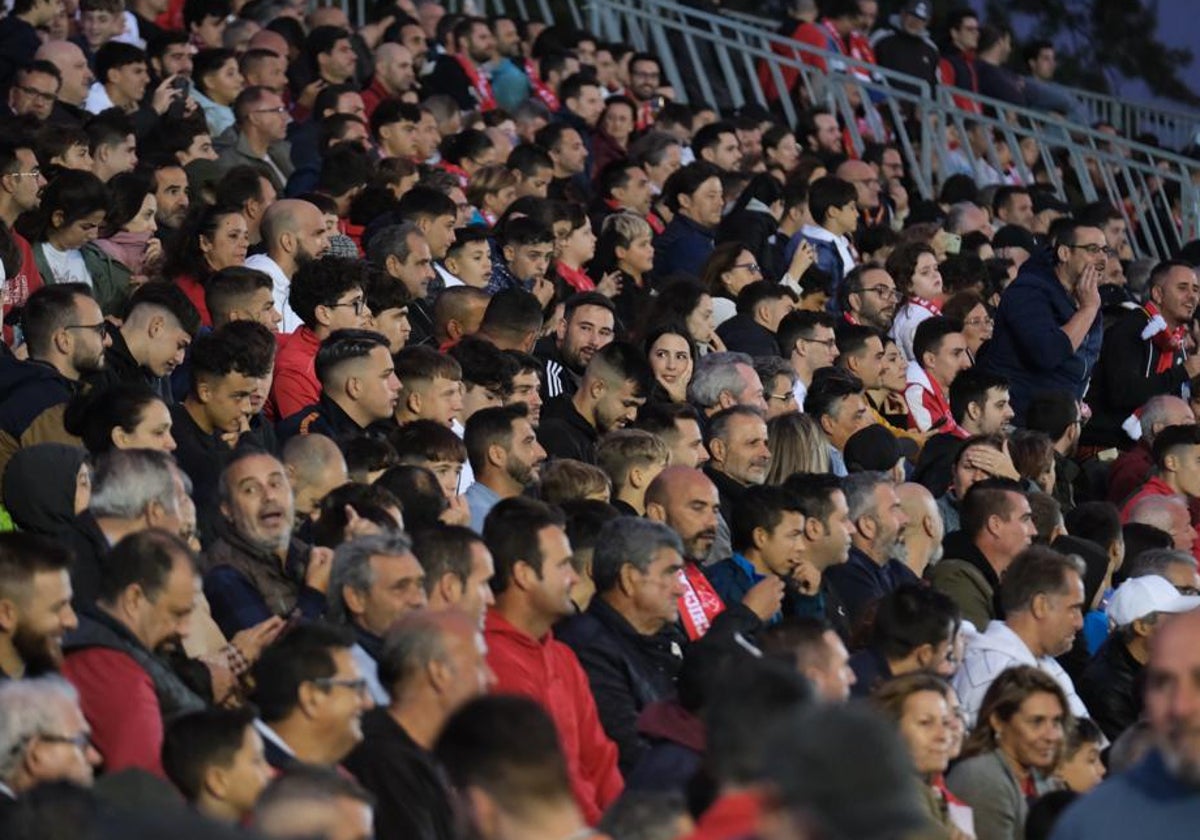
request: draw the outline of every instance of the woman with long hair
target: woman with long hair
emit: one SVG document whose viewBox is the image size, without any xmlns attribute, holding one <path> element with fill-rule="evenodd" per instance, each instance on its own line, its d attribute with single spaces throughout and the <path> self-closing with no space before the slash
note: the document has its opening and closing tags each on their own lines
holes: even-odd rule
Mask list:
<svg viewBox="0 0 1200 840">
<path fill-rule="evenodd" d="M 223 269 L 244 264 L 249 246 L 249 234 L 246 219 L 238 207 L 200 204 L 192 210 L 175 237 L 163 269 L 164 279 L 176 283 L 185 293 L 199 312 L 204 325 L 212 326 L 211 318 L 204 300 L 204 285 L 212 274 Z"/>
<path fill-rule="evenodd" d="M 901 302 L 896 312 L 891 332 L 906 360 L 913 361 L 913 342 L 918 325 L 930 317 L 942 314 L 943 286 L 936 253 L 929 245 L 917 242 L 898 245 L 888 257 L 885 266 L 895 282 Z"/>
<path fill-rule="evenodd" d="M 884 337 L 884 356 L 879 387 L 868 389 L 866 395 L 870 406 L 890 425 L 898 429 L 908 429 L 910 424 L 904 392 L 907 386 L 907 363 L 902 354 L 896 341 L 890 337 Z"/>
<path fill-rule="evenodd" d="M 697 349 L 685 326 L 677 323 L 669 323 L 652 330 L 645 339 L 644 349 L 654 375 L 654 384 L 648 401 L 659 402 L 687 403 L 687 391 L 697 358 Z"/>
<path fill-rule="evenodd" d="M 964 747 L 964 759 L 951 770 L 947 780 L 949 790 L 973 808 L 977 840 L 1022 840 L 1030 800 L 1055 788 L 1050 776 L 1058 764 L 1067 732 L 1073 727 L 1073 717 L 1063 691 L 1056 680 L 1036 667 L 1021 665 L 1001 671 L 984 696 L 975 726 Z"/>
<path fill-rule="evenodd" d="M 950 752 L 953 742 L 952 716 L 947 698 L 954 691 L 945 680 L 929 672 L 915 671 L 891 679 L 877 687 L 871 698 L 874 706 L 894 723 L 912 758 L 913 767 L 921 782 L 922 800 L 931 821 L 940 826 L 952 840 L 967 840 L 971 836 L 963 830 L 963 823 L 969 823 L 970 810 L 945 789 L 944 776 L 951 757 Z"/>
<path fill-rule="evenodd" d="M 92 271 L 95 295 L 105 315 L 119 314 L 131 293 L 158 274 L 163 256 L 162 244 L 154 235 L 157 229 L 157 199 L 150 180 L 138 172 L 117 174 L 108 184 L 111 203 L 97 239 L 85 248 L 104 260 L 99 270 Z"/>
<path fill-rule="evenodd" d="M 701 274 L 701 283 L 712 298 L 714 322 L 714 329 L 737 314 L 736 301 L 740 293 L 746 286 L 763 279 L 763 271 L 753 253 L 741 241 L 727 241 L 716 246 L 706 261 Z"/>
<path fill-rule="evenodd" d="M 725 346 L 716 333 L 716 326 L 713 316 L 713 299 L 700 283 L 689 278 L 680 278 L 666 284 L 654 299 L 642 322 L 641 334 L 645 336 L 654 325 L 673 321 L 683 324 L 696 347 L 699 354 L 724 351 Z"/>
<path fill-rule="evenodd" d="M 942 314 L 963 324 L 963 334 L 966 341 L 968 355 L 973 366 L 980 349 L 984 343 L 992 338 L 995 323 L 993 314 L 981 295 L 971 290 L 963 290 L 948 298 L 942 306 Z"/>
<path fill-rule="evenodd" d="M 614 272 L 618 274 L 619 291 L 613 299 L 621 326 L 627 334 L 637 322 L 638 315 L 651 302 L 651 275 L 654 253 L 652 228 L 644 218 L 629 212 L 618 212 L 605 219 L 588 272 L 594 283 L 599 283 Z"/>
<path fill-rule="evenodd" d="M 21 221 L 19 232 L 31 243 L 34 260 L 44 283 L 49 284 L 79 282 L 93 287 L 93 276 L 83 249 L 98 236 L 109 207 L 109 193 L 103 182 L 89 171 L 65 170 L 44 188 L 38 208 Z"/>
<path fill-rule="evenodd" d="M 772 485 L 782 484 L 787 478 L 796 473 L 829 473 L 831 465 L 829 450 L 823 434 L 816 421 L 809 415 L 793 412 L 776 417 L 768 422 L 768 447 L 773 455 L 765 483 Z"/>
<path fill-rule="evenodd" d="M 121 383 L 110 387 L 91 389 L 76 396 L 68 405 L 64 413 L 64 428 L 70 434 L 78 437 L 93 458 L 115 449 L 148 449 L 172 453 L 177 447 L 172 434 L 172 418 L 167 406 L 149 387 L 142 384 Z"/>
<path fill-rule="evenodd" d="M 607 99 L 592 140 L 593 172 L 600 173 L 610 162 L 627 157 L 630 140 L 635 128 L 636 107 L 633 101 L 624 95 L 616 95 Z"/>
</svg>

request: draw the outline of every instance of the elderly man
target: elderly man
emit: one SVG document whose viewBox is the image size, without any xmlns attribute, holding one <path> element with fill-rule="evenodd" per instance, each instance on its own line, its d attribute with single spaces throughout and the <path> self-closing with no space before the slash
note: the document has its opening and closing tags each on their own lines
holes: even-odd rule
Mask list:
<svg viewBox="0 0 1200 840">
<path fill-rule="evenodd" d="M 1055 832 L 1056 840 L 1112 840 L 1134 836 L 1157 837 L 1186 836 L 1200 816 L 1200 800 L 1195 796 L 1196 783 L 1200 776 L 1200 740 L 1195 735 L 1200 729 L 1200 698 L 1195 676 L 1200 669 L 1200 648 L 1194 643 L 1200 631 L 1200 611 L 1194 610 L 1169 621 L 1157 635 L 1150 648 L 1145 695 L 1145 712 L 1156 747 L 1129 772 L 1111 777 L 1092 795 L 1075 805 L 1064 815 Z"/>
<path fill-rule="evenodd" d="M 102 760 L 91 741 L 91 730 L 81 710 L 77 690 L 68 682 L 55 674 L 41 677 L 0 683 L 0 787 L 0 801 L 7 797 L 15 798 L 42 783 L 68 782 L 85 787 L 91 787 L 95 768 Z"/>
<path fill-rule="evenodd" d="M 717 537 L 709 554 L 709 560 L 717 561 L 730 557 L 730 519 L 737 503 L 747 487 L 764 484 L 772 460 L 767 438 L 767 425 L 758 409 L 736 404 L 711 416 L 709 426 L 711 459 L 704 467 L 704 471 L 719 490 L 721 502 L 721 513 L 718 523 Z"/>
<path fill-rule="evenodd" d="M 1017 665 L 1034 666 L 1047 673 L 1058 682 L 1067 698 L 1072 715 L 1089 718 L 1089 712 L 1077 694 L 1071 679 L 1055 659 L 1071 649 L 1075 636 L 1082 628 L 1084 564 L 1078 557 L 1064 555 L 1043 546 L 1034 546 L 1020 555 L 1007 570 L 1001 585 L 1000 597 L 1005 617 L 1003 621 L 991 620 L 985 631 L 969 638 L 961 666 L 954 679 L 954 685 L 966 714 L 973 723 L 989 687 L 1001 671 Z"/>
<path fill-rule="evenodd" d="M 697 364 L 688 386 L 688 400 L 708 419 L 718 412 L 736 406 L 747 406 L 765 414 L 767 408 L 763 385 L 755 370 L 752 357 L 746 354 L 730 352 L 720 352 L 704 355 Z"/>
</svg>

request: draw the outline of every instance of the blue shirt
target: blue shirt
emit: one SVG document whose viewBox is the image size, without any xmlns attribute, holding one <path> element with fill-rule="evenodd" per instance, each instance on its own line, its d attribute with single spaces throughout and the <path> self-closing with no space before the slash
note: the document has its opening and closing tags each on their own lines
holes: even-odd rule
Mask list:
<svg viewBox="0 0 1200 840">
<path fill-rule="evenodd" d="M 477 481 L 468 488 L 465 494 L 471 517 L 471 528 L 482 535 L 484 522 L 489 512 L 501 499 L 492 489 Z"/>
<path fill-rule="evenodd" d="M 1195 837 L 1200 823 L 1200 790 L 1182 782 L 1169 772 L 1160 753 L 1156 749 L 1126 773 L 1109 778 L 1089 794 L 1070 806 L 1061 818 L 1051 840 L 1126 840 L 1133 837 L 1169 839 Z"/>
</svg>

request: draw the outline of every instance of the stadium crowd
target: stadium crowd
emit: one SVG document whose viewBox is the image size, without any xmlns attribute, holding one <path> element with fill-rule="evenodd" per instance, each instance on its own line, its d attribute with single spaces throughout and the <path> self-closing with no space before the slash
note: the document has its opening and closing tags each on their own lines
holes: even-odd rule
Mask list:
<svg viewBox="0 0 1200 840">
<path fill-rule="evenodd" d="M 1132 259 L 1143 236 L 1120 207 L 1084 202 L 1078 182 L 1057 194 L 1035 153 L 1023 184 L 1007 148 L 974 167 L 961 152 L 931 200 L 917 194 L 899 148 L 884 135 L 853 156 L 837 116 L 806 100 L 798 74 L 763 79 L 768 101 L 794 97 L 803 118 L 789 126 L 772 105 L 724 113 L 669 88 L 659 59 L 558 23 L 452 15 L 436 0 L 378 0 L 354 26 L 341 8 L 271 0 L 14 0 L 0 23 L 0 261 L 4 276 L 0 390 L 0 837 L 579 840 L 971 838 L 1183 838 L 1200 822 L 1200 357 L 1198 244 L 1158 263 Z M 1011 70 L 1012 36 L 964 7 L 938 22 L 946 43 L 934 45 L 928 0 L 880 10 L 874 0 L 790 0 L 781 32 L 801 43 L 1021 105 L 1079 118 L 1070 90 L 1055 83 L 1052 45 L 1029 44 L 1026 75 Z M 981 151 L 1000 141 L 974 129 L 952 141 Z"/>
</svg>

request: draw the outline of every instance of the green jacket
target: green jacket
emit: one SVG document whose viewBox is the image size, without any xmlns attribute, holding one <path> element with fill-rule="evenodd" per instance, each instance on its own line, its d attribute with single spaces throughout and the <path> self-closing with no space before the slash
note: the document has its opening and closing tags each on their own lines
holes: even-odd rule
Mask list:
<svg viewBox="0 0 1200 840">
<path fill-rule="evenodd" d="M 84 263 L 90 277 L 94 295 L 105 316 L 123 314 L 123 310 L 130 294 L 130 285 L 132 273 L 125 265 L 109 256 L 93 242 L 88 242 L 81 250 Z M 45 283 L 50 284 L 55 282 L 53 274 L 45 257 L 43 249 L 44 243 L 35 243 L 32 248 L 35 263 Z"/>
</svg>

